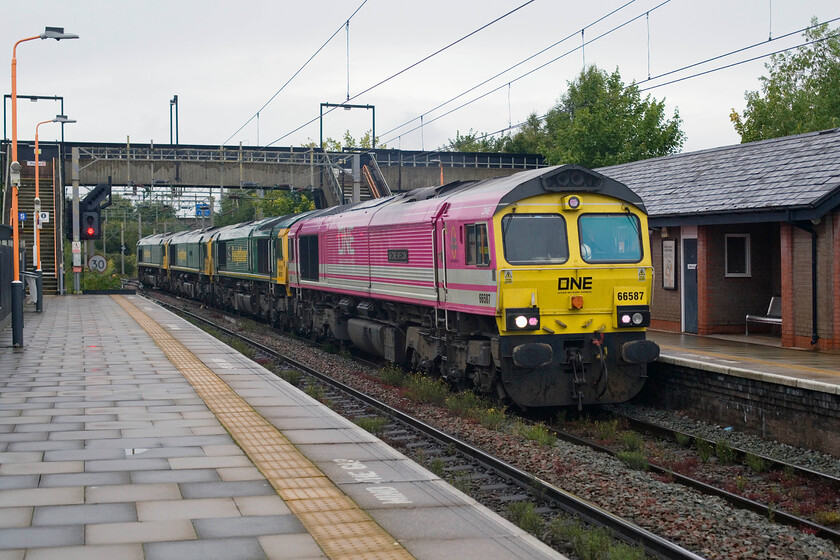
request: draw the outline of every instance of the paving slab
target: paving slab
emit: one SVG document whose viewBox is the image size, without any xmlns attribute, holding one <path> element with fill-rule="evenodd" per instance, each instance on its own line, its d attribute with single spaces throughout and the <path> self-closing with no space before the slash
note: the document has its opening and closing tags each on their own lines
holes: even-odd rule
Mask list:
<svg viewBox="0 0 840 560">
<path fill-rule="evenodd" d="M 560 558 L 385 444 L 206 333 L 138 296 L 48 296 L 43 314 L 27 313 L 24 349 L 11 349 L 8 329 L 0 332 L 0 560 L 127 558 L 161 559 L 336 558 L 345 556 L 428 559 L 450 557 L 468 560 L 470 548 L 485 558 Z M 235 424 L 194 389 L 186 362 L 198 364 L 260 421 L 244 429 Z M 267 464 L 263 454 L 276 447 L 260 445 L 268 430 L 277 435 L 280 452 Z M 365 533 L 383 526 L 394 531 L 383 540 Z M 350 510 L 335 510 L 339 498 L 352 506 Z M 175 346 L 189 358 L 172 358 Z"/>
</svg>

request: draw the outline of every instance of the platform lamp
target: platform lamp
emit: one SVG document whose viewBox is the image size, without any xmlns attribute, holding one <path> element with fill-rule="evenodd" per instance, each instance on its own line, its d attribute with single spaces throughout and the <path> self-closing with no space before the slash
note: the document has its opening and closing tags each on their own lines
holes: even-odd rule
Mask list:
<svg viewBox="0 0 840 560">
<path fill-rule="evenodd" d="M 65 33 L 64 28 L 56 27 L 46 27 L 44 32 L 39 35 L 19 40 L 14 44 L 11 65 L 12 130 L 12 153 L 11 174 L 12 196 L 10 221 L 13 231 L 13 277 L 11 294 L 13 346 L 18 347 L 23 347 L 23 286 L 20 276 L 19 241 L 18 228 L 18 191 L 20 184 L 20 166 L 17 155 L 17 132 L 16 51 L 18 45 L 24 42 L 39 39 L 78 39 L 79 35 Z"/>
<path fill-rule="evenodd" d="M 60 123 L 64 124 L 77 122 L 64 115 L 57 115 L 55 118 L 37 123 L 35 131 L 35 188 L 34 211 L 34 240 L 33 265 L 36 269 L 38 288 L 38 297 L 36 305 L 36 310 L 41 313 L 43 305 L 42 298 L 43 294 L 42 289 L 42 272 L 39 229 L 40 223 L 40 211 L 41 205 L 39 189 L 39 171 L 40 167 L 39 154 L 39 128 L 42 124 L 53 123 Z"/>
</svg>

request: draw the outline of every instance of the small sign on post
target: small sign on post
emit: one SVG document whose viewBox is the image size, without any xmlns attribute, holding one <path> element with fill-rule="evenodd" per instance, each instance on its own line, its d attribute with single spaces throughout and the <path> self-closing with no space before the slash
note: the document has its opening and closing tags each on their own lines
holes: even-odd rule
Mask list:
<svg viewBox="0 0 840 560">
<path fill-rule="evenodd" d="M 89 258 L 88 264 L 88 268 L 93 271 L 101 273 L 104 273 L 107 267 L 107 260 L 103 256 L 99 255 L 95 255 Z"/>
</svg>

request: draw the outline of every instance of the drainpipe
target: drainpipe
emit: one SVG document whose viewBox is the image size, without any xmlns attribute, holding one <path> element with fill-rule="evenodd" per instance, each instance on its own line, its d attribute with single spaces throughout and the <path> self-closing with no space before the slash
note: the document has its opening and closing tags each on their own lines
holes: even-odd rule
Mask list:
<svg viewBox="0 0 840 560">
<path fill-rule="evenodd" d="M 812 224 L 818 224 L 819 220 L 808 222 L 800 221 L 796 222 L 791 220 L 789 214 L 788 223 L 811 234 L 812 261 L 811 265 L 812 271 L 812 329 L 811 346 L 816 345 L 819 339 L 817 325 L 817 311 L 818 307 L 817 288 L 817 233 Z"/>
</svg>

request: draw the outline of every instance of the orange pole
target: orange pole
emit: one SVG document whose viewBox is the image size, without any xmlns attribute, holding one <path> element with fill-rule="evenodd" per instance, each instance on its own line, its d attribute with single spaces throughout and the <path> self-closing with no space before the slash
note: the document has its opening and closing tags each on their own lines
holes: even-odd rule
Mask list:
<svg viewBox="0 0 840 560">
<path fill-rule="evenodd" d="M 29 38 L 22 39 L 16 42 L 13 48 L 13 55 L 11 65 L 11 89 L 12 111 L 12 162 L 18 161 L 17 148 L 17 121 L 16 68 L 17 64 L 16 57 L 16 48 L 20 43 L 40 38 L 40 34 Z M 10 220 L 13 230 L 13 281 L 20 281 L 19 237 L 18 232 L 18 187 L 12 189 L 11 215 Z"/>
</svg>

